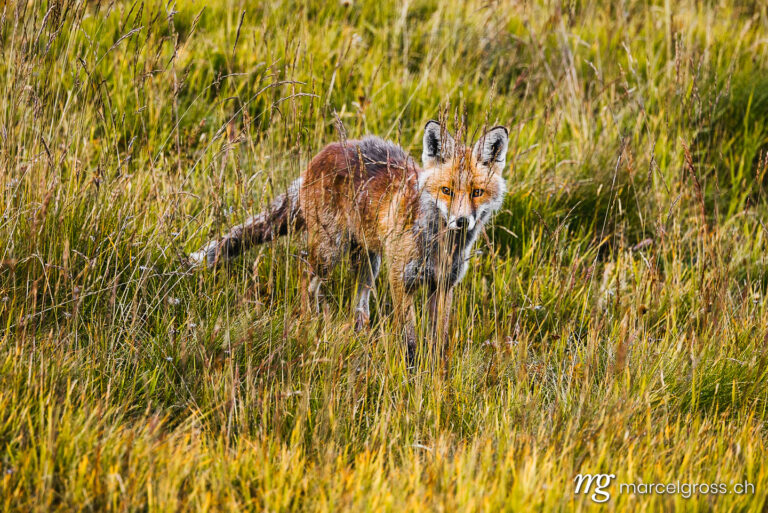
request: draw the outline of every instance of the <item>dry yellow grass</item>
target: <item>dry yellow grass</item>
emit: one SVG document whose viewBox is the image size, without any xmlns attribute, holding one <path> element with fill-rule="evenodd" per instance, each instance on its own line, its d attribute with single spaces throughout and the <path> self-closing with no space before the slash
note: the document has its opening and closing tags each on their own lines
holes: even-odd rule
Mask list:
<svg viewBox="0 0 768 513">
<path fill-rule="evenodd" d="M 756 3 L 739 1 L 505 2 L 417 0 L 408 2 L 223 2 L 217 5 L 114 2 L 4 2 L 0 8 L 0 241 L 0 506 L 7 511 L 435 510 L 516 511 L 764 511 L 768 489 L 765 460 L 768 353 L 765 171 L 768 167 L 768 9 Z M 339 269 L 322 319 L 300 313 L 301 237 L 261 247 L 219 273 L 189 273 L 179 264 L 183 254 L 264 205 L 300 172 L 316 150 L 339 137 L 339 121 L 350 138 L 370 132 L 396 140 L 418 157 L 422 125 L 442 110 L 465 117 L 473 130 L 487 122 L 511 127 L 508 199 L 458 291 L 447 365 L 430 356 L 414 371 L 405 370 L 400 339 L 389 331 L 389 293 L 379 286 L 370 334 L 350 335 L 350 279 Z M 677 483 L 753 483 L 754 494 L 620 494 L 619 483 Z M 574 489 L 578 473 L 616 473 L 609 501 L 600 507 Z"/>
</svg>

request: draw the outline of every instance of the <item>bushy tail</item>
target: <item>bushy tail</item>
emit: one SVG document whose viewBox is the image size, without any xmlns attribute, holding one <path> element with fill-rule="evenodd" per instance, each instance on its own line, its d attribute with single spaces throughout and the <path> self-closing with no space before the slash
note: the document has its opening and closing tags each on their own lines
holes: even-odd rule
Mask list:
<svg viewBox="0 0 768 513">
<path fill-rule="evenodd" d="M 221 239 L 211 241 L 198 251 L 194 252 L 188 258 L 191 265 L 213 267 L 239 255 L 250 247 L 270 241 L 280 236 L 287 234 L 292 225 L 296 230 L 304 228 L 304 219 L 299 204 L 299 194 L 302 178 L 298 178 L 290 185 L 287 192 L 277 197 L 267 210 L 251 217 L 241 224 L 234 227 Z"/>
</svg>

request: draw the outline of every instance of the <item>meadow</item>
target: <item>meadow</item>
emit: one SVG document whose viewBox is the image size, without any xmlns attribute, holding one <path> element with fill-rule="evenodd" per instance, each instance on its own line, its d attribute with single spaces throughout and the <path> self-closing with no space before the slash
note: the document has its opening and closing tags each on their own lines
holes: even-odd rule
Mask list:
<svg viewBox="0 0 768 513">
<path fill-rule="evenodd" d="M 0 509 L 7 511 L 764 511 L 768 502 L 768 202 L 768 6 L 746 0 L 506 0 L 298 1 L 251 2 L 9 1 L 0 2 Z M 390 329 L 391 304 L 384 275 L 378 280 L 369 332 L 352 332 L 351 281 L 344 264 L 336 271 L 320 316 L 302 309 L 303 240 L 300 234 L 259 247 L 219 271 L 194 271 L 184 265 L 185 255 L 267 205 L 330 142 L 374 133 L 398 142 L 418 160 L 424 124 L 439 115 L 473 133 L 498 123 L 510 129 L 505 206 L 478 243 L 468 274 L 456 290 L 449 345 L 443 357 L 427 351 L 416 369 L 406 369 L 402 339 Z M 620 493 L 618 483 L 726 483 L 729 493 Z M 578 473 L 616 474 L 609 501 L 600 506 L 573 488 Z M 733 484 L 754 484 L 752 494 L 733 493 Z"/>
</svg>

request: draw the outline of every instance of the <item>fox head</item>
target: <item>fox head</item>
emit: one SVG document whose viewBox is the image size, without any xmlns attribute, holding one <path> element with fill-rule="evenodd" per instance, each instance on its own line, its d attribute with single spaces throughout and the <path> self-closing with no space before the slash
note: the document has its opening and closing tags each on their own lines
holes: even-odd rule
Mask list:
<svg viewBox="0 0 768 513">
<path fill-rule="evenodd" d="M 484 133 L 471 148 L 456 142 L 438 122 L 432 120 L 425 125 L 422 159 L 423 169 L 419 176 L 419 186 L 422 205 L 438 211 L 448 229 L 470 232 L 485 222 L 501 207 L 506 189 L 503 173 L 505 168 L 508 143 L 508 130 L 504 127 L 498 126 Z"/>
</svg>

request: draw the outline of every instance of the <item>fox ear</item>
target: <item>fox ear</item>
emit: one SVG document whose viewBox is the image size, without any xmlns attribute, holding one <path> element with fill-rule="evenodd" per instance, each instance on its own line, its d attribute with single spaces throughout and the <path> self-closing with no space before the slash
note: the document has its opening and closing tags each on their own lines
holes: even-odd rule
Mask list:
<svg viewBox="0 0 768 513">
<path fill-rule="evenodd" d="M 442 162 L 452 157 L 454 150 L 454 140 L 448 132 L 436 121 L 432 120 L 427 123 L 424 130 L 422 161 L 425 168 L 436 163 Z"/>
<path fill-rule="evenodd" d="M 473 152 L 478 162 L 488 167 L 497 166 L 504 167 L 506 162 L 506 156 L 508 145 L 508 130 L 502 126 L 497 126 L 485 133 L 478 141 L 475 145 Z"/>
</svg>

